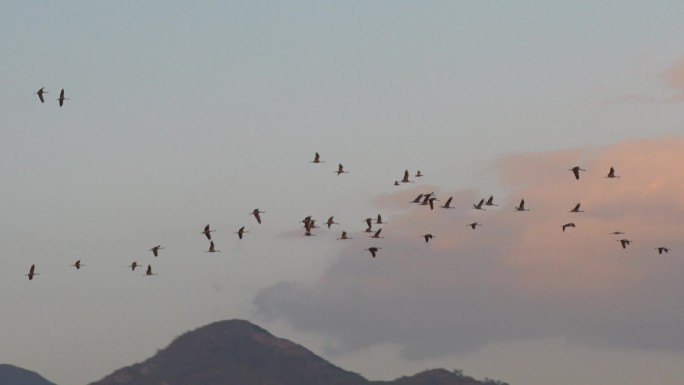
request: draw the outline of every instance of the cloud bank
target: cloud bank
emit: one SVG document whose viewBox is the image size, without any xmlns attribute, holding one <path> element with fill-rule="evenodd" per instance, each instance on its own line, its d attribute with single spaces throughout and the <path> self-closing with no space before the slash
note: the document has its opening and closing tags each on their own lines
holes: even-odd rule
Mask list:
<svg viewBox="0 0 684 385">
<path fill-rule="evenodd" d="M 560 337 L 586 344 L 613 348 L 684 351 L 684 336 L 680 331 L 684 315 L 684 199 L 684 137 L 671 137 L 645 140 L 632 140 L 605 147 L 590 147 L 554 152 L 510 155 L 495 160 L 490 167 L 506 196 L 494 197 L 499 206 L 482 211 L 473 210 L 472 205 L 490 193 L 474 190 L 441 191 L 435 186 L 421 186 L 376 198 L 379 210 L 394 211 L 383 231 L 384 239 L 370 239 L 358 232 L 353 240 L 340 243 L 339 257 L 316 283 L 282 282 L 260 291 L 255 298 L 256 315 L 265 320 L 285 320 L 298 330 L 325 334 L 334 338 L 333 351 L 348 352 L 387 342 L 401 347 L 403 357 L 416 360 L 472 352 L 492 343 Z M 417 194 L 435 190 L 442 203 L 451 195 L 455 209 L 434 209 L 408 204 Z M 568 169 L 577 165 L 587 170 L 577 181 Z M 372 245 L 382 247 L 377 258 L 373 259 L 364 249 Z M 515 212 L 513 208 L 523 197 L 530 212 Z M 625 250 L 620 246 L 620 236 L 634 241 Z M 437 236 L 427 245 L 420 235 L 433 233 Z M 670 253 L 659 255 L 655 248 L 661 246 L 671 247 Z M 483 225 L 474 231 L 465 225 L 475 220 Z M 604 178 L 613 165 L 619 178 Z M 574 222 L 577 226 L 561 232 L 561 224 Z M 579 202 L 584 213 L 568 212 Z M 624 231 L 626 235 L 609 235 L 614 231 Z"/>
</svg>

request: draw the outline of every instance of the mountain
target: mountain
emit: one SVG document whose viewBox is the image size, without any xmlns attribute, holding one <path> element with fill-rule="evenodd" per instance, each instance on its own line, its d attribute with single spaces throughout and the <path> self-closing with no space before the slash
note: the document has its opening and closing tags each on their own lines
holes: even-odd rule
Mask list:
<svg viewBox="0 0 684 385">
<path fill-rule="evenodd" d="M 0 364 L 0 384 L 15 385 L 56 385 L 53 383 L 48 381 L 37 373 L 11 365 L 5 364 Z"/>
<path fill-rule="evenodd" d="M 441 369 L 426 371 L 410 377 L 403 377 L 394 381 L 369 381 L 358 374 L 340 368 L 319 357 L 304 347 L 285 339 L 275 337 L 265 330 L 247 321 L 241 320 L 228 320 L 211 324 L 186 333 L 177 338 L 166 348 L 158 351 L 154 356 L 140 363 L 120 369 L 90 385 L 372 385 L 480 385 L 505 384 L 493 381 L 479 382 L 458 372 L 451 372 Z"/>
</svg>

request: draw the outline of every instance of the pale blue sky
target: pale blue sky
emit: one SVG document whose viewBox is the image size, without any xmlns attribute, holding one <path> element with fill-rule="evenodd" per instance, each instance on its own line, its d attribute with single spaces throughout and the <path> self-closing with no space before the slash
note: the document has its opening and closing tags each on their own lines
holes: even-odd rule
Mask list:
<svg viewBox="0 0 684 385">
<path fill-rule="evenodd" d="M 399 1 L 186 2 L 176 1 L 41 2 L 5 1 L 0 2 L 0 178 L 4 181 L 0 214 L 0 252 L 4 261 L 0 277 L 2 318 L 0 361 L 35 370 L 61 385 L 93 382 L 117 368 L 144 359 L 182 332 L 219 319 L 256 317 L 253 300 L 258 291 L 284 281 L 315 282 L 340 256 L 339 246 L 329 234 L 312 239 L 298 238 L 298 221 L 310 214 L 324 221 L 331 214 L 349 231 L 362 230 L 361 220 L 379 212 L 373 201 L 381 193 L 397 192 L 391 184 L 407 169 L 424 171 L 427 183 L 444 189 L 502 189 L 485 170 L 501 155 L 613 144 L 629 138 L 648 138 L 681 133 L 682 104 L 624 100 L 630 95 L 657 102 L 674 94 L 661 75 L 682 56 L 684 2 L 575 1 L 561 4 L 544 1 L 495 2 Z M 505 367 L 494 353 L 411 362 L 398 355 L 394 347 L 376 346 L 383 351 L 383 366 L 368 365 L 368 351 L 325 356 L 372 379 L 407 374 L 413 369 L 445 364 L 519 384 L 533 384 L 526 367 Z M 262 326 L 323 354 L 332 341 L 276 318 Z M 132 260 L 152 264 L 160 275 L 149 280 L 124 269 Z M 207 243 L 200 232 L 206 223 L 213 224 L 219 255 L 206 254 Z M 589 349 L 589 355 L 624 363 L 636 358 Z M 611 376 L 591 372 L 585 381 L 610 385 Z M 260 227 L 248 214 L 257 207 L 267 212 Z M 232 232 L 244 224 L 252 233 L 241 243 Z M 33 262 L 41 274 L 29 284 L 24 275 Z M 147 250 L 159 242 L 167 247 L 156 260 Z M 44 85 L 49 92 L 42 106 L 33 93 Z M 62 87 L 69 99 L 61 109 L 54 100 Z M 340 161 L 351 173 L 337 177 L 332 173 Z M 80 272 L 68 267 L 79 257 L 87 266 Z M 317 150 L 328 163 L 308 164 Z M 557 385 L 574 385 L 573 380 L 551 377 Z M 541 342 L 551 352 L 558 352 L 558 343 Z M 660 371 L 675 378 L 683 372 Z"/>
</svg>

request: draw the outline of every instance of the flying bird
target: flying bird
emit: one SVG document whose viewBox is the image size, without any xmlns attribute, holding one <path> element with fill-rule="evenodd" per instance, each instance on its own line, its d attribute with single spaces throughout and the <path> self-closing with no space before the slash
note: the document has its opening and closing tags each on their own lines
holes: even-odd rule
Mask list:
<svg viewBox="0 0 684 385">
<path fill-rule="evenodd" d="M 244 233 L 248 233 L 250 231 L 245 231 L 245 226 L 243 226 L 236 232 L 234 233 L 238 234 L 239 239 L 243 239 L 243 235 Z"/>
<path fill-rule="evenodd" d="M 423 198 L 423 195 L 425 194 L 420 194 L 412 201 L 408 203 L 415 203 L 420 204 L 420 203 Z"/>
<path fill-rule="evenodd" d="M 78 260 L 72 265 L 69 266 L 75 267 L 78 270 L 79 269 L 83 266 L 85 266 L 85 264 L 81 264 L 81 262 L 82 261 Z"/>
<path fill-rule="evenodd" d="M 435 237 L 431 234 L 425 234 L 425 235 L 420 236 L 424 238 L 426 243 L 430 242 L 428 241 Z"/>
<path fill-rule="evenodd" d="M 625 233 L 621 231 L 616 231 L 609 233 L 609 235 L 624 235 Z"/>
<path fill-rule="evenodd" d="M 145 274 L 143 275 L 146 276 L 150 276 L 157 275 L 157 274 L 152 272 L 151 264 L 150 266 L 148 263 L 148 267 Z"/>
<path fill-rule="evenodd" d="M 377 247 L 371 247 L 365 250 L 369 251 L 373 258 L 375 258 L 378 251 L 379 250 L 383 248 Z"/>
<path fill-rule="evenodd" d="M 205 251 L 206 252 L 212 253 L 216 252 L 220 252 L 220 250 L 216 250 L 215 247 L 214 242 L 212 241 L 210 241 L 210 245 L 209 250 Z"/>
<path fill-rule="evenodd" d="M 379 239 L 377 238 L 383 238 L 385 237 L 381 237 L 380 234 L 382 230 L 382 228 L 378 229 L 374 234 L 374 235 L 368 237 Z"/>
<path fill-rule="evenodd" d="M 671 250 L 670 249 L 666 247 L 658 247 L 654 249 L 658 250 L 658 253 L 661 254 L 664 252 L 667 253 Z"/>
<path fill-rule="evenodd" d="M 382 219 L 381 214 L 379 214 L 377 215 L 376 224 L 387 224 L 387 222 L 383 222 Z"/>
<path fill-rule="evenodd" d="M 451 202 L 453 198 L 454 197 L 449 197 L 449 198 L 445 203 L 445 204 L 439 207 L 447 209 L 451 209 L 456 208 L 451 206 L 450 207 Z"/>
<path fill-rule="evenodd" d="M 435 209 L 434 208 L 434 201 L 439 200 L 435 197 L 433 197 L 428 200 L 428 202 L 431 210 Z"/>
<path fill-rule="evenodd" d="M 477 210 L 486 210 L 482 207 L 483 203 L 484 205 L 485 199 L 481 199 L 478 204 L 473 204 L 473 207 Z"/>
<path fill-rule="evenodd" d="M 39 275 L 39 273 L 36 273 L 35 270 L 35 264 L 33 264 L 30 268 L 29 273 L 25 275 L 27 275 L 30 281 L 31 280 L 32 280 L 35 275 Z"/>
<path fill-rule="evenodd" d="M 407 170 L 406 169 L 402 181 L 401 179 L 401 183 L 414 183 L 414 181 L 410 181 L 409 178 L 409 171 Z"/>
<path fill-rule="evenodd" d="M 399 186 L 400 185 L 399 181 L 395 181 L 394 184 L 394 186 Z"/>
<path fill-rule="evenodd" d="M 151 251 L 152 251 L 154 256 L 157 257 L 160 249 L 161 250 L 165 248 L 160 246 L 162 245 L 158 245 L 148 250 Z"/>
<path fill-rule="evenodd" d="M 420 170 L 418 170 L 415 176 L 416 177 L 422 177 L 423 175 Z"/>
<path fill-rule="evenodd" d="M 326 161 L 321 161 L 320 158 L 320 156 L 318 152 L 316 152 L 315 155 L 314 160 L 309 162 L 316 163 L 323 163 Z"/>
<path fill-rule="evenodd" d="M 582 169 L 578 166 L 576 166 L 568 170 L 571 171 L 572 171 L 577 181 L 580 177 L 579 171 L 587 171 L 583 169 Z"/>
<path fill-rule="evenodd" d="M 338 165 L 338 170 L 334 172 L 338 175 L 342 174 L 343 173 L 348 173 L 348 171 L 344 171 L 343 169 L 343 165 L 341 164 Z"/>
<path fill-rule="evenodd" d="M 477 226 L 481 226 L 483 225 L 477 222 L 472 222 L 474 223 L 467 224 L 466 226 L 470 227 L 474 230 L 475 230 Z"/>
<path fill-rule="evenodd" d="M 203 234 L 207 237 L 208 240 L 211 240 L 211 232 L 215 232 L 215 230 L 210 230 L 210 226 L 208 223 L 204 228 L 204 229 L 202 233 Z"/>
<path fill-rule="evenodd" d="M 615 175 L 615 171 L 613 167 L 611 165 L 608 175 L 604 178 L 620 178 L 620 176 Z"/>
<path fill-rule="evenodd" d="M 566 228 L 570 227 L 574 228 L 576 227 L 574 223 L 567 223 L 563 225 L 562 226 L 562 231 L 564 232 Z"/>
<path fill-rule="evenodd" d="M 64 89 L 62 89 L 60 93 L 60 97 L 57 99 L 59 102 L 59 106 L 62 107 L 63 105 L 64 100 L 69 100 L 69 99 L 64 97 Z"/>
<path fill-rule="evenodd" d="M 137 267 L 141 266 L 135 261 L 130 265 L 126 267 L 130 267 L 133 272 Z"/>
<path fill-rule="evenodd" d="M 264 213 L 266 212 L 261 211 L 257 208 L 253 210 L 249 215 L 254 215 L 258 223 L 261 224 L 261 219 L 260 214 Z"/>
<path fill-rule="evenodd" d="M 524 199 L 522 199 L 519 206 L 517 207 L 515 207 L 515 211 L 529 211 L 529 209 L 525 209 L 525 203 Z"/>
<path fill-rule="evenodd" d="M 329 230 L 333 224 L 340 224 L 335 222 L 334 221 L 333 216 L 332 216 L 327 220 L 326 224 L 328 227 Z"/>
<path fill-rule="evenodd" d="M 372 232 L 372 218 L 369 217 L 362 221 L 366 223 L 368 227 L 367 228 L 365 231 L 366 232 Z"/>
<path fill-rule="evenodd" d="M 490 197 L 488 199 L 485 203 L 486 206 L 498 206 L 498 205 L 493 203 L 493 195 L 490 195 Z"/>
<path fill-rule="evenodd" d="M 631 241 L 627 239 L 620 239 L 622 240 L 618 240 L 621 244 L 622 248 L 625 249 L 628 244 L 629 246 L 632 241 Z"/>
<path fill-rule="evenodd" d="M 577 203 L 572 210 L 571 210 L 568 212 L 575 213 L 581 213 L 585 211 L 580 210 L 581 203 Z"/>
<path fill-rule="evenodd" d="M 340 240 L 344 240 L 353 239 L 353 238 L 347 236 L 347 232 L 346 231 L 342 231 L 341 237 L 336 239 Z"/>
<path fill-rule="evenodd" d="M 36 93 L 38 96 L 42 104 L 43 102 L 44 104 L 44 99 L 43 94 L 46 94 L 50 92 L 44 91 L 44 87 L 43 87 L 36 92 Z"/>
</svg>

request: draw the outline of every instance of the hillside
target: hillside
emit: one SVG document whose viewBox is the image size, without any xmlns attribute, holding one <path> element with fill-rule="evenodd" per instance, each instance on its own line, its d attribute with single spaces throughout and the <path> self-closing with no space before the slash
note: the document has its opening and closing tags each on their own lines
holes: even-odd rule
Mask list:
<svg viewBox="0 0 684 385">
<path fill-rule="evenodd" d="M 48 381 L 37 373 L 11 365 L 5 364 L 0 364 L 0 384 L 5 385 L 56 385 L 53 383 Z"/>
<path fill-rule="evenodd" d="M 319 357 L 307 349 L 286 339 L 278 338 L 258 326 L 242 320 L 228 320 L 214 323 L 186 333 L 174 340 L 169 346 L 143 362 L 116 371 L 91 385 L 299 385 L 481 385 L 491 383 L 477 381 L 469 377 L 439 369 L 423 372 L 411 377 L 403 377 L 394 381 L 369 381 L 357 374 L 338 367 Z"/>
</svg>

